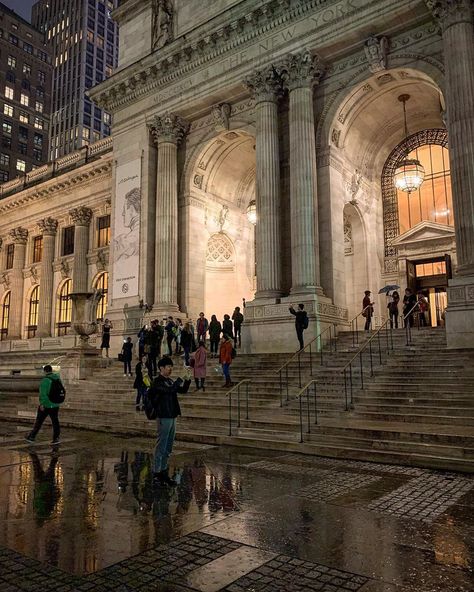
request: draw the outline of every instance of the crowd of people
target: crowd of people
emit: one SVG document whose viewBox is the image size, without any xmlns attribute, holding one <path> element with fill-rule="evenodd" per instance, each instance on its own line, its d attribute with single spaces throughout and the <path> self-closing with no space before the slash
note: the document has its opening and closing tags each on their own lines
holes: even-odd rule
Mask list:
<svg viewBox="0 0 474 592">
<path fill-rule="evenodd" d="M 408 326 L 413 327 L 415 323 L 415 315 L 418 319 L 419 327 L 425 327 L 429 325 L 429 320 L 427 317 L 429 314 L 429 301 L 422 291 L 416 293 L 410 288 L 406 288 L 402 302 L 402 319 L 404 327 Z M 387 293 L 387 306 L 391 328 L 398 329 L 399 325 L 400 311 L 399 307 L 401 299 L 400 295 L 397 290 L 392 290 Z M 371 296 L 372 292 L 366 289 L 362 303 L 362 314 L 365 319 L 365 331 L 370 331 L 375 304 L 372 300 Z"/>
</svg>

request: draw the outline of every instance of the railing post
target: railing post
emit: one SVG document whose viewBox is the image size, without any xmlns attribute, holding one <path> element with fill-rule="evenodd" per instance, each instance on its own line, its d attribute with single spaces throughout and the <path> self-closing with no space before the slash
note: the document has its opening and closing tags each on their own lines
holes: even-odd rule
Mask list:
<svg viewBox="0 0 474 592">
<path fill-rule="evenodd" d="M 304 442 L 303 441 L 303 421 L 302 402 L 302 398 L 300 393 L 299 400 L 299 404 L 300 424 L 300 443 Z"/>
<path fill-rule="evenodd" d="M 355 320 L 351 320 L 351 326 L 353 347 L 355 347 L 355 332 L 354 328 Z"/>
<path fill-rule="evenodd" d="M 349 367 L 350 386 L 350 395 L 351 409 L 353 405 L 353 388 L 352 369 L 352 362 Z"/>
<path fill-rule="evenodd" d="M 337 324 L 335 324 L 334 327 L 334 336 L 335 334 L 334 341 L 334 352 L 337 353 Z"/>
<path fill-rule="evenodd" d="M 361 381 L 361 390 L 365 389 L 364 388 L 364 384 L 363 369 L 363 361 L 362 357 L 363 355 L 363 351 L 361 351 L 359 356 L 360 362 Z"/>
<path fill-rule="evenodd" d="M 298 357 L 298 374 L 299 386 L 300 390 L 302 388 L 301 379 L 301 355 L 299 352 Z"/>
<path fill-rule="evenodd" d="M 229 397 L 229 431 L 228 435 L 231 436 L 232 436 L 232 390 L 231 390 L 228 395 Z"/>
<path fill-rule="evenodd" d="M 246 386 L 246 418 L 248 421 L 249 417 L 249 384 L 247 381 Z"/>
<path fill-rule="evenodd" d="M 307 434 L 311 433 L 311 418 L 310 399 L 310 387 L 309 385 L 306 391 L 307 399 L 307 411 L 308 427 Z"/>
<path fill-rule="evenodd" d="M 289 392 L 288 375 L 288 365 L 286 365 L 286 400 L 288 403 L 289 399 Z"/>
<path fill-rule="evenodd" d="M 347 370 L 345 367 L 344 372 L 344 383 L 345 401 L 345 410 L 348 411 L 348 398 L 347 379 Z"/>
<path fill-rule="evenodd" d="M 280 407 L 283 407 L 283 393 L 282 376 L 282 372 L 280 368 L 279 373 L 280 392 Z"/>
<path fill-rule="evenodd" d="M 355 320 L 356 332 L 356 343 L 358 346 L 359 341 L 358 334 L 358 318 L 357 316 Z"/>
<path fill-rule="evenodd" d="M 312 362 L 312 343 L 309 344 L 310 362 L 310 376 L 313 376 L 313 374 L 312 367 L 313 369 Z"/>
<path fill-rule="evenodd" d="M 374 376 L 373 367 L 372 349 L 372 342 L 373 341 L 369 340 L 369 344 L 370 362 L 370 366 L 371 372 L 370 376 L 372 377 Z"/>
<path fill-rule="evenodd" d="M 317 425 L 317 390 L 316 381 L 314 381 L 313 384 L 313 391 L 314 403 L 315 421 L 315 425 Z"/>
<path fill-rule="evenodd" d="M 322 334 L 319 335 L 320 354 L 320 365 L 323 366 L 323 347 Z"/>
<path fill-rule="evenodd" d="M 240 428 L 241 424 L 241 419 L 240 400 L 240 385 L 239 383 L 237 390 L 237 421 L 237 427 Z"/>
<path fill-rule="evenodd" d="M 381 351 L 380 336 L 380 330 L 377 334 L 378 345 L 379 353 L 379 362 L 381 366 L 382 364 L 382 355 Z"/>
</svg>

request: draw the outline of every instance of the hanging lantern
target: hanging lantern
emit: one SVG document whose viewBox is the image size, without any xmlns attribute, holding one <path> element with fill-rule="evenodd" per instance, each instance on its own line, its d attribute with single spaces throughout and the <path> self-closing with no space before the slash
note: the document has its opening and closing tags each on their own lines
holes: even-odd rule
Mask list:
<svg viewBox="0 0 474 592">
<path fill-rule="evenodd" d="M 411 158 L 408 158 L 408 153 L 397 167 L 394 174 L 394 183 L 396 188 L 407 193 L 410 193 L 419 189 L 423 182 L 425 171 L 419 160 Z M 398 100 L 403 103 L 404 125 L 405 139 L 408 135 L 406 108 L 406 102 L 411 96 L 407 94 L 403 94 L 398 97 Z"/>
<path fill-rule="evenodd" d="M 248 205 L 246 212 L 247 218 L 250 223 L 254 225 L 256 225 L 257 221 L 257 216 L 256 201 L 252 199 Z"/>
</svg>

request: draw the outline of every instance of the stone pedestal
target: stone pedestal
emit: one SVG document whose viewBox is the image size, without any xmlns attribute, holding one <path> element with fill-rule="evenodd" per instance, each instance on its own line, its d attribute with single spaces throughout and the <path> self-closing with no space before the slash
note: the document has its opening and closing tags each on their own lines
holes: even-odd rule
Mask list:
<svg viewBox="0 0 474 592">
<path fill-rule="evenodd" d="M 445 314 L 446 330 L 446 338 L 448 348 L 474 348 L 474 276 L 462 276 L 449 281 L 448 294 L 448 307 Z"/>
<path fill-rule="evenodd" d="M 80 349 L 68 351 L 65 357 L 61 362 L 61 377 L 66 380 L 84 380 L 90 377 L 93 371 L 101 367 L 100 358 L 100 350 L 93 348 L 87 349 Z"/>
<path fill-rule="evenodd" d="M 296 352 L 299 348 L 295 327 L 295 318 L 288 310 L 292 304 L 296 308 L 299 303 L 304 303 L 309 319 L 309 327 L 304 333 L 305 345 L 320 334 L 330 324 L 338 323 L 340 330 L 347 328 L 348 314 L 347 309 L 333 305 L 328 297 L 320 295 L 310 295 L 296 300 L 291 297 L 280 298 L 278 303 L 270 299 L 260 299 L 247 303 L 243 312 L 245 320 L 242 329 L 242 353 L 287 353 Z"/>
</svg>

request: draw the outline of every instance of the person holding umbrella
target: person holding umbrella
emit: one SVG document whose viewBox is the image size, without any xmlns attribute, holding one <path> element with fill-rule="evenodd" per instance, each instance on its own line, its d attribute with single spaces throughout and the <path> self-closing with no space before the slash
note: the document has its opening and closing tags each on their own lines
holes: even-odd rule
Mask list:
<svg viewBox="0 0 474 592">
<path fill-rule="evenodd" d="M 387 306 L 389 312 L 390 324 L 392 330 L 395 324 L 395 329 L 398 329 L 398 319 L 399 311 L 398 306 L 400 299 L 399 293 L 396 290 L 391 294 L 389 302 Z"/>
</svg>

